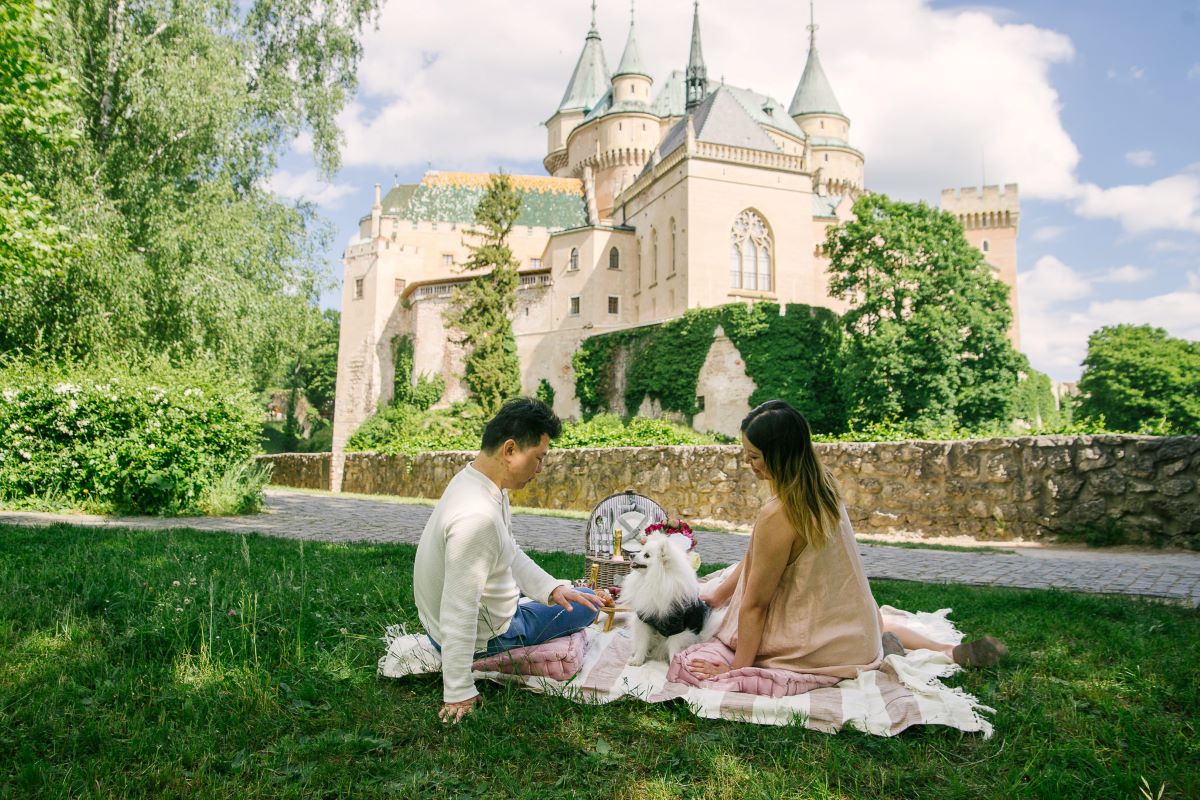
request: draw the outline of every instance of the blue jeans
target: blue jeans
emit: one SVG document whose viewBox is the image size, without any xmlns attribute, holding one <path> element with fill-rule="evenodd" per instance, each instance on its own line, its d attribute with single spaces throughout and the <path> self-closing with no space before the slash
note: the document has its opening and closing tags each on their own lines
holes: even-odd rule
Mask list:
<svg viewBox="0 0 1200 800">
<path fill-rule="evenodd" d="M 573 609 L 569 612 L 557 605 L 547 605 L 535 601 L 519 603 L 515 614 L 508 628 L 504 633 L 489 640 L 485 649 L 474 654 L 473 659 L 479 659 L 517 648 L 532 646 L 582 630 L 594 622 L 598 614 L 579 603 L 572 603 Z M 441 645 L 429 637 L 436 649 L 441 652 Z M 590 589 L 580 587 L 579 591 L 594 595 Z"/>
</svg>

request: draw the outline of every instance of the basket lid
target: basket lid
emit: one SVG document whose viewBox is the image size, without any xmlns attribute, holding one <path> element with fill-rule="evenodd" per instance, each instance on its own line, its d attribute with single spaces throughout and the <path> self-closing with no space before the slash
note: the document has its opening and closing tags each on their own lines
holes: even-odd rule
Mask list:
<svg viewBox="0 0 1200 800">
<path fill-rule="evenodd" d="M 608 496 L 599 502 L 591 512 L 585 532 L 585 542 L 595 542 L 601 540 L 596 534 L 609 534 L 618 526 L 622 532 L 622 539 L 625 544 L 633 543 L 648 525 L 665 521 L 668 515 L 657 502 L 632 490 L 628 490 Z"/>
</svg>

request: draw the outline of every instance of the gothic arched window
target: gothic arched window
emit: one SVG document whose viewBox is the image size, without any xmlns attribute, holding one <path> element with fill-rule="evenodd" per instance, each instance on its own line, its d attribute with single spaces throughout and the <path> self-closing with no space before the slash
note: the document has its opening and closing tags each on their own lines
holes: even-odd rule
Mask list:
<svg viewBox="0 0 1200 800">
<path fill-rule="evenodd" d="M 650 279 L 651 285 L 657 283 L 658 247 L 657 230 L 652 228 L 651 231 L 651 260 Z"/>
<path fill-rule="evenodd" d="M 670 218 L 670 248 L 669 274 L 673 275 L 676 271 L 677 243 L 676 223 L 674 218 Z"/>
<path fill-rule="evenodd" d="M 620 256 L 618 248 L 614 246 L 610 249 L 609 256 L 609 269 L 620 269 Z"/>
<path fill-rule="evenodd" d="M 730 273 L 731 287 L 736 288 L 771 292 L 773 281 L 773 248 L 771 234 L 764 219 L 754 211 L 747 209 L 740 213 L 735 220 L 731 230 Z"/>
<path fill-rule="evenodd" d="M 572 248 L 569 261 L 569 270 L 577 270 L 579 267 L 579 253 L 577 248 Z"/>
</svg>

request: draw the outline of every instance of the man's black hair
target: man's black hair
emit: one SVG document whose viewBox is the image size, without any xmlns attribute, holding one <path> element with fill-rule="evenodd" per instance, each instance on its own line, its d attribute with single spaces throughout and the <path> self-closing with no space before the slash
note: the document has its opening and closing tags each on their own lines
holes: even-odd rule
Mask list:
<svg viewBox="0 0 1200 800">
<path fill-rule="evenodd" d="M 507 400 L 500 410 L 486 425 L 482 437 L 482 450 L 486 453 L 493 453 L 510 438 L 522 449 L 538 445 L 544 433 L 551 439 L 557 438 L 561 432 L 561 422 L 548 405 L 537 399 L 529 397 L 521 397 Z"/>
</svg>

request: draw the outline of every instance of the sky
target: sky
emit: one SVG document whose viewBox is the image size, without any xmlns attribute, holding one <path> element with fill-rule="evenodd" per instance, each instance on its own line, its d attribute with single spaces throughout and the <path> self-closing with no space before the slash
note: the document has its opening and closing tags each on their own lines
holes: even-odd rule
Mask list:
<svg viewBox="0 0 1200 800">
<path fill-rule="evenodd" d="M 1017 267 L 1022 348 L 1033 366 L 1061 382 L 1078 379 L 1089 334 L 1106 324 L 1154 324 L 1179 337 L 1200 341 L 1200 0 L 1018 0 L 989 4 L 931 0 L 816 0 L 817 45 L 826 74 L 851 124 L 850 142 L 866 155 L 866 186 L 897 199 L 936 203 L 943 188 L 1018 183 L 1021 203 Z M 331 274 L 340 282 L 342 250 L 370 209 L 374 184 L 417 183 L 428 168 L 542 175 L 546 143 L 545 121 L 556 110 L 590 26 L 590 0 L 388 0 L 373 31 L 366 32 L 357 95 L 340 116 L 343 167 L 326 181 L 316 172 L 307 136 L 296 138 L 269 185 L 279 197 L 312 201 L 335 228 L 329 256 Z M 778 0 L 702 0 L 699 7 L 707 73 L 789 103 L 803 70 L 808 48 L 809 3 Z M 687 61 L 692 11 L 691 0 L 642 0 L 635 9 L 641 58 L 657 84 Z M 597 0 L 597 22 L 610 69 L 616 69 L 629 31 L 629 0 Z M 323 294 L 322 307 L 340 307 L 340 287 Z"/>
</svg>

